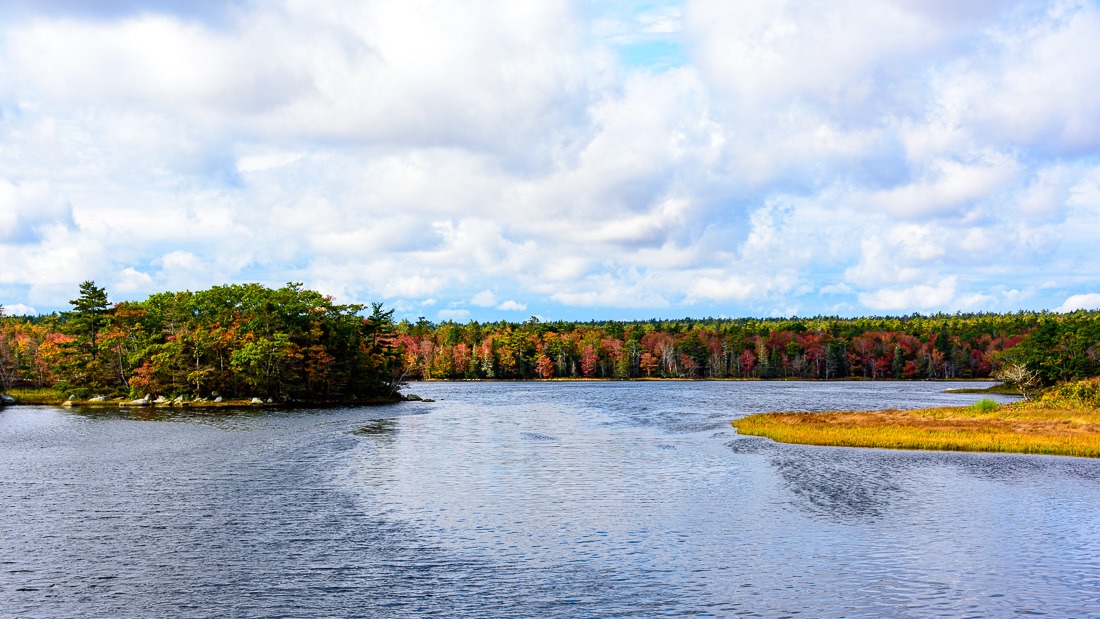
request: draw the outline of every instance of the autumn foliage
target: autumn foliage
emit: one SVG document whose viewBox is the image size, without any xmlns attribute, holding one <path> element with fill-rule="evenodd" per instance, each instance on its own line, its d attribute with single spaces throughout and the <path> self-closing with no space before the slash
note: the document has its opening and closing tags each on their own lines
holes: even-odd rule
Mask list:
<svg viewBox="0 0 1100 619">
<path fill-rule="evenodd" d="M 543 322 L 455 323 L 403 322 L 397 325 L 397 347 L 410 379 L 684 378 L 925 379 L 990 378 L 1004 364 L 1019 363 L 1045 370 L 1044 383 L 1099 374 L 1100 311 L 1066 314 L 1039 312 L 892 317 L 785 319 L 720 319 L 631 322 Z"/>
<path fill-rule="evenodd" d="M 334 304 L 331 299 L 293 283 L 275 290 L 256 284 L 219 286 L 205 291 L 155 294 L 143 301 L 107 305 L 105 292 L 86 281 L 71 313 L 35 319 L 0 319 L 0 388 L 55 386 L 60 393 L 86 397 L 94 394 L 139 396 L 146 394 L 189 397 L 262 398 L 305 401 L 344 401 L 392 397 L 401 381 L 401 368 L 392 346 L 392 314 L 375 305 L 368 315 L 364 306 Z"/>
</svg>

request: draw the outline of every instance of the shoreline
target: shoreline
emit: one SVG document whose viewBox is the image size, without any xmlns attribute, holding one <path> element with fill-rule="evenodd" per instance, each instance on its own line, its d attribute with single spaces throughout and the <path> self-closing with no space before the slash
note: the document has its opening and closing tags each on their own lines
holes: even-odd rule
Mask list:
<svg viewBox="0 0 1100 619">
<path fill-rule="evenodd" d="M 203 409 L 282 408 L 327 408 L 353 406 L 368 406 L 389 404 L 407 401 L 417 401 L 416 397 L 410 398 L 400 395 L 389 398 L 377 398 L 357 400 L 311 401 L 289 401 L 281 402 L 256 401 L 259 399 L 234 399 L 217 402 L 212 400 L 200 401 L 150 401 L 132 400 L 117 398 L 98 401 L 90 400 L 69 400 L 53 396 L 46 397 L 39 394 L 24 397 L 17 393 L 13 396 L 16 401 L 0 408 L 17 408 L 23 406 L 50 406 L 62 408 L 96 409 L 169 410 Z"/>
</svg>

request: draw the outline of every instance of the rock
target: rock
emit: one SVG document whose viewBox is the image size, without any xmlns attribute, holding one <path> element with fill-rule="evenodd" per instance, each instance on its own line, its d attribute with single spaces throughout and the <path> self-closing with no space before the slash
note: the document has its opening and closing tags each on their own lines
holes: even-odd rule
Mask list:
<svg viewBox="0 0 1100 619">
<path fill-rule="evenodd" d="M 143 399 L 143 401 L 148 402 L 152 402 L 153 398 L 151 394 L 146 394 Z"/>
<path fill-rule="evenodd" d="M 223 399 L 220 395 L 213 400 L 215 403 L 219 403 L 223 401 Z"/>
<path fill-rule="evenodd" d="M 162 396 L 158 396 L 154 401 L 154 403 L 159 404 L 164 404 L 170 402 Z"/>
<path fill-rule="evenodd" d="M 143 398 L 120 403 L 120 407 L 133 406 L 147 406 L 151 404 L 151 401 Z"/>
<path fill-rule="evenodd" d="M 182 403 L 184 401 L 183 396 L 178 396 L 172 400 L 173 403 L 176 404 Z"/>
<path fill-rule="evenodd" d="M 67 400 L 63 402 L 62 402 L 61 406 L 66 408 L 70 408 L 74 406 L 74 401 L 72 400 Z"/>
<path fill-rule="evenodd" d="M 16 400 L 12 397 L 6 394 L 0 394 L 0 405 L 12 405 L 16 404 Z"/>
<path fill-rule="evenodd" d="M 415 394 L 408 394 L 403 398 L 407 401 L 423 401 L 423 398 Z"/>
<path fill-rule="evenodd" d="M 100 395 L 96 395 L 89 399 L 88 402 L 103 402 L 107 400 L 108 399 L 104 396 Z"/>
<path fill-rule="evenodd" d="M 67 399 L 69 401 L 76 401 L 77 399 L 78 398 L 74 395 L 70 395 Z"/>
<path fill-rule="evenodd" d="M 252 405 L 261 405 L 264 403 L 263 400 L 257 397 L 253 397 L 250 401 L 251 406 Z"/>
<path fill-rule="evenodd" d="M 272 398 L 268 398 L 266 401 L 267 404 L 271 404 L 273 403 L 273 399 Z"/>
</svg>

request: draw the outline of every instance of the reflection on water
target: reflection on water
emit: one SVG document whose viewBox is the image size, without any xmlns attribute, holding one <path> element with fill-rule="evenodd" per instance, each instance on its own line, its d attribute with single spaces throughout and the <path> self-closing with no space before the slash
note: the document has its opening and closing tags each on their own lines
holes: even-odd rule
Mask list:
<svg viewBox="0 0 1100 619">
<path fill-rule="evenodd" d="M 1100 608 L 1100 461 L 1061 458 L 786 446 L 735 434 L 728 421 L 751 412 L 966 404 L 982 397 L 947 394 L 935 383 L 705 383 L 427 383 L 414 391 L 437 402 L 314 411 L 208 410 L 66 411 L 28 406 L 0 411 L 0 616 L 281 616 L 646 617 L 670 615 L 839 617 L 1097 616 Z"/>
<path fill-rule="evenodd" d="M 905 474 L 905 467 L 880 466 L 875 457 L 838 449 L 803 449 L 797 450 L 783 450 L 769 461 L 780 476 L 787 491 L 791 493 L 792 503 L 810 513 L 823 515 L 844 522 L 857 518 L 869 518 L 880 517 L 888 513 L 890 505 L 903 491 L 896 477 Z"/>
<path fill-rule="evenodd" d="M 397 420 L 392 418 L 384 418 L 371 420 L 367 423 L 352 430 L 352 433 L 361 436 L 384 436 L 391 435 L 397 432 L 398 426 Z"/>
</svg>

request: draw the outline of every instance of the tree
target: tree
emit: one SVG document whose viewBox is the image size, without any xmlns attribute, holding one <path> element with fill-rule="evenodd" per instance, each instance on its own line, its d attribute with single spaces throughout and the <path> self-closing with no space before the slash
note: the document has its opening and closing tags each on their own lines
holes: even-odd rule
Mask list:
<svg viewBox="0 0 1100 619">
<path fill-rule="evenodd" d="M 106 323 L 106 317 L 109 305 L 106 289 L 95 286 L 94 281 L 89 280 L 81 283 L 79 287 L 81 295 L 76 299 L 68 302 L 74 307 L 70 315 L 69 325 L 73 335 L 77 336 L 79 345 L 86 347 L 94 361 L 97 355 L 97 336 Z"/>
<path fill-rule="evenodd" d="M 1031 391 L 1039 386 L 1041 382 L 1037 373 L 1028 369 L 1024 364 L 1010 364 L 1000 370 L 995 377 L 1004 382 L 1019 389 L 1025 400 L 1031 399 Z"/>
</svg>

